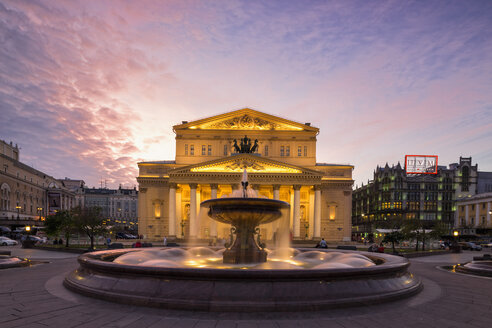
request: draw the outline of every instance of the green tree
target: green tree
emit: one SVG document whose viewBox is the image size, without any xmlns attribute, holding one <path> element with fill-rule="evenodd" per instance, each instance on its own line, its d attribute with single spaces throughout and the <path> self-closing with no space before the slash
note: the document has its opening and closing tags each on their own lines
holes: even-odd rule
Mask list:
<svg viewBox="0 0 492 328">
<path fill-rule="evenodd" d="M 392 250 L 395 255 L 396 252 L 395 247 L 395 243 L 400 243 L 400 241 L 404 239 L 404 235 L 399 231 L 392 231 L 394 232 L 387 233 L 384 238 L 382 242 L 385 243 L 391 243 L 392 245 Z"/>
<path fill-rule="evenodd" d="M 75 230 L 74 222 L 72 214 L 70 211 L 63 210 L 57 212 L 53 215 L 47 216 L 45 223 L 45 231 L 48 235 L 53 236 L 58 236 L 59 234 L 63 234 L 65 238 L 65 246 L 69 247 L 70 236 Z"/>
<path fill-rule="evenodd" d="M 102 209 L 99 207 L 77 207 L 72 210 L 75 225 L 79 231 L 86 234 L 89 238 L 91 243 L 90 248 L 94 250 L 94 239 L 97 235 L 106 233 L 106 228 L 103 224 Z"/>
<path fill-rule="evenodd" d="M 422 227 L 421 221 L 419 220 L 405 220 L 403 223 L 401 231 L 404 237 L 404 239 L 414 240 L 415 238 L 416 242 L 416 251 L 420 250 L 419 249 L 419 242 L 421 237 L 420 234 Z"/>
</svg>

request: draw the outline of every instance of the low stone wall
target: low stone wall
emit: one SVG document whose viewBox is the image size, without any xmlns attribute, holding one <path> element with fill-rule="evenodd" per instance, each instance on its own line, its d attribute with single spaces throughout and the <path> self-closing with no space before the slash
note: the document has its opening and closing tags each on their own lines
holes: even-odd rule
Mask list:
<svg viewBox="0 0 492 328">
<path fill-rule="evenodd" d="M 87 252 L 87 249 L 82 249 L 84 248 L 78 249 L 80 248 L 61 247 L 57 247 L 41 246 L 35 245 L 35 246 L 31 248 L 35 249 L 53 251 L 64 252 L 80 254 Z"/>
<path fill-rule="evenodd" d="M 408 254 L 403 253 L 400 255 L 406 258 L 412 258 L 428 256 L 439 255 L 449 254 L 453 252 L 449 250 L 436 250 L 434 251 L 423 252 L 407 253 Z"/>
</svg>

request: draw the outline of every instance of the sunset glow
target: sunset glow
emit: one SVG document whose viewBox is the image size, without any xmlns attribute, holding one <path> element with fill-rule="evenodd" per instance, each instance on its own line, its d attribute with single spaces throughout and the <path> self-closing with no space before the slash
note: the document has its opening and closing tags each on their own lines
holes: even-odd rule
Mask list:
<svg viewBox="0 0 492 328">
<path fill-rule="evenodd" d="M 101 179 L 106 180 L 109 187 L 136 185 L 137 161 L 174 160 L 175 142 L 172 126 L 247 107 L 319 128 L 317 162 L 354 164 L 353 176 L 357 184 L 371 178 L 376 165 L 404 163 L 406 154 L 430 154 L 439 156 L 439 166 L 455 162 L 462 156 L 471 156 L 482 171 L 492 171 L 492 1 L 185 1 L 85 1 L 0 1 L 0 139 L 19 144 L 21 161 L 58 178 L 83 179 L 90 186 L 99 186 Z"/>
</svg>

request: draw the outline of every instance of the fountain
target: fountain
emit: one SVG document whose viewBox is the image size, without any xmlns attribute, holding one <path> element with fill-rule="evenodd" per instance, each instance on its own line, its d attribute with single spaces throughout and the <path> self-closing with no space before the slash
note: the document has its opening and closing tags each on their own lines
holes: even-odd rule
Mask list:
<svg viewBox="0 0 492 328">
<path fill-rule="evenodd" d="M 258 225 L 272 222 L 280 218 L 282 208 L 289 208 L 289 204 L 278 200 L 248 197 L 248 188 L 247 172 L 245 168 L 241 184 L 243 188 L 240 192 L 242 197 L 237 197 L 213 199 L 208 200 L 201 203 L 202 207 L 209 208 L 208 215 L 213 219 L 222 223 L 231 224 L 231 230 L 236 236 L 232 246 L 224 251 L 223 256 L 223 263 L 241 264 L 267 262 L 267 253 L 257 242 L 254 237 L 258 232 Z"/>
<path fill-rule="evenodd" d="M 370 304 L 397 299 L 415 294 L 422 289 L 421 281 L 407 271 L 410 263 L 406 259 L 391 255 L 339 250 L 286 249 L 267 250 L 255 237 L 258 233 L 258 225 L 280 220 L 283 210 L 290 208 L 286 202 L 259 197 L 248 186 L 247 175 L 245 171 L 241 183 L 243 188 L 233 193 L 231 197 L 207 200 L 201 203 L 212 219 L 231 225 L 236 238 L 227 249 L 217 250 L 203 247 L 183 248 L 122 249 L 101 251 L 81 255 L 78 260 L 80 267 L 65 278 L 64 285 L 71 290 L 90 296 L 117 302 L 178 309 L 213 311 L 290 311 L 319 310 L 334 307 Z"/>
</svg>

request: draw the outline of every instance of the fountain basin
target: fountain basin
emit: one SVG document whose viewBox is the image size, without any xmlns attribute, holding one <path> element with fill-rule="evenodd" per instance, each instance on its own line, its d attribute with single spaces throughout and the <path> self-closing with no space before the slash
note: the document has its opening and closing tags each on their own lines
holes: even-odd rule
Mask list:
<svg viewBox="0 0 492 328">
<path fill-rule="evenodd" d="M 377 263 L 383 264 L 361 268 L 316 269 L 295 270 L 285 269 L 272 270 L 243 269 L 169 268 L 117 264 L 109 261 L 119 256 L 136 250 L 121 249 L 96 252 L 82 255 L 78 259 L 80 267 L 65 278 L 64 285 L 71 290 L 90 296 L 117 302 L 175 309 L 226 312 L 224 311 L 243 312 L 295 311 L 318 310 L 336 307 L 374 304 L 416 294 L 422 287 L 420 280 L 407 271 L 409 264 L 408 260 L 393 255 L 345 251 L 343 253 L 363 254 Z"/>
</svg>

